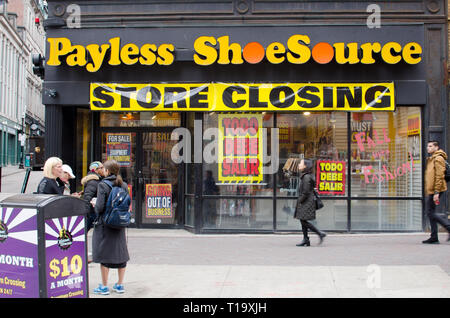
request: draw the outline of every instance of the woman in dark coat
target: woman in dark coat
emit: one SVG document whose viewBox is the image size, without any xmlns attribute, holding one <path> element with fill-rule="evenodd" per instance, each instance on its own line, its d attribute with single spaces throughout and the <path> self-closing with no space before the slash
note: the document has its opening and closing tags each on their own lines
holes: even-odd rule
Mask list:
<svg viewBox="0 0 450 318">
<path fill-rule="evenodd" d="M 83 194 L 81 198 L 87 202 L 90 206 L 90 210 L 87 219 L 87 232 L 91 229 L 96 218 L 96 214 L 94 208 L 91 204 L 91 200 L 94 198 L 97 198 L 98 185 L 104 176 L 103 164 L 99 161 L 95 161 L 90 164 L 89 168 L 90 170 L 86 176 L 82 178 L 81 183 L 84 188 Z"/>
<path fill-rule="evenodd" d="M 64 191 L 65 187 L 64 182 L 60 178 L 63 172 L 62 167 L 63 164 L 61 159 L 57 157 L 51 157 L 46 160 L 44 166 L 43 173 L 44 177 L 40 182 L 38 186 L 37 193 L 40 194 L 58 194 L 62 195 Z"/>
<path fill-rule="evenodd" d="M 310 246 L 310 241 L 308 235 L 308 228 L 318 235 L 321 244 L 326 234 L 320 231 L 312 224 L 308 221 L 316 219 L 315 211 L 316 211 L 314 196 L 313 192 L 316 184 L 314 176 L 312 172 L 313 166 L 313 161 L 306 159 L 302 159 L 298 165 L 298 169 L 300 173 L 299 179 L 300 182 L 298 198 L 294 218 L 299 219 L 301 223 L 303 235 L 303 241 L 295 246 Z"/>
<path fill-rule="evenodd" d="M 123 282 L 127 261 L 129 261 L 129 256 L 127 246 L 125 228 L 119 229 L 113 229 L 104 225 L 102 221 L 102 215 L 105 211 L 108 196 L 112 189 L 104 180 L 111 181 L 114 186 L 119 186 L 128 192 L 127 184 L 123 181 L 119 173 L 120 167 L 118 163 L 114 160 L 109 160 L 104 163 L 105 178 L 98 184 L 97 199 L 95 206 L 95 211 L 99 216 L 99 221 L 94 227 L 92 242 L 93 248 L 93 262 L 100 263 L 102 282 L 98 288 L 94 289 L 94 293 L 105 295 L 109 294 L 109 289 L 107 285 L 108 282 L 109 268 L 118 268 L 118 282 L 113 286 L 113 290 L 119 293 L 124 293 Z"/>
</svg>

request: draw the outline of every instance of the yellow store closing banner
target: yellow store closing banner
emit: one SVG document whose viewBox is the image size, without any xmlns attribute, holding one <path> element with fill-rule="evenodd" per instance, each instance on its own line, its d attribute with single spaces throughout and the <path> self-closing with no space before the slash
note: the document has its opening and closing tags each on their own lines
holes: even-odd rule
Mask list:
<svg viewBox="0 0 450 318">
<path fill-rule="evenodd" d="M 218 170 L 219 174 L 218 179 L 220 183 L 245 184 L 259 183 L 263 181 L 262 148 L 262 114 L 219 114 L 218 118 L 219 122 Z"/>
<path fill-rule="evenodd" d="M 236 112 L 291 111 L 347 111 L 356 112 L 379 111 L 395 111 L 395 105 L 394 82 L 388 83 L 247 83 L 198 83 L 144 84 L 90 83 L 90 109 L 98 111 L 202 111 L 206 112 L 215 111 L 225 112 L 229 111 Z"/>
</svg>

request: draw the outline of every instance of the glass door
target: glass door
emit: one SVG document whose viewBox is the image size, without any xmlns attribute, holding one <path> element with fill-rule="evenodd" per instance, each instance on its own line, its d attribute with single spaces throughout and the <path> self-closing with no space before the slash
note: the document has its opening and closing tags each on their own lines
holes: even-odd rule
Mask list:
<svg viewBox="0 0 450 318">
<path fill-rule="evenodd" d="M 120 173 L 123 179 L 127 183 L 132 203 L 130 209 L 132 216 L 132 225 L 136 225 L 137 197 L 137 185 L 136 169 L 137 165 L 136 160 L 136 155 L 138 136 L 136 132 L 102 132 L 102 156 L 101 160 L 103 163 L 108 160 L 116 160 L 119 164 L 121 166 Z"/>
<path fill-rule="evenodd" d="M 171 151 L 173 147 L 178 141 L 171 140 L 171 131 L 160 131 L 156 132 L 146 132 L 142 133 L 142 144 L 140 154 L 140 167 L 138 170 L 138 180 L 141 191 L 141 220 L 142 224 L 153 224 L 170 225 L 177 224 L 178 206 L 178 166 L 171 160 Z"/>
</svg>

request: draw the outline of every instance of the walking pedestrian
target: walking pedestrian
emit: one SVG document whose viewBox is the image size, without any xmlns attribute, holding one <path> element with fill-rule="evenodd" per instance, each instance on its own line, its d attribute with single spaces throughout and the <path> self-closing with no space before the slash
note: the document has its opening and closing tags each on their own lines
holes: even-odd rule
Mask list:
<svg viewBox="0 0 450 318">
<path fill-rule="evenodd" d="M 115 186 L 119 186 L 123 189 L 128 192 L 127 184 L 123 181 L 120 175 L 120 167 L 116 160 L 109 160 L 104 163 L 105 178 L 98 183 L 97 199 L 95 205 L 95 211 L 99 216 L 99 221 L 94 225 L 94 229 L 92 241 L 93 261 L 100 264 L 102 283 L 94 291 L 95 294 L 109 295 L 108 280 L 109 268 L 118 268 L 118 281 L 113 287 L 113 291 L 120 293 L 124 293 L 123 281 L 126 267 L 129 256 L 127 246 L 125 228 L 119 229 L 113 229 L 104 225 L 102 221 L 102 215 L 105 211 L 108 197 L 112 189 L 105 181 L 110 181 Z"/>
<path fill-rule="evenodd" d="M 62 160 L 57 157 L 51 157 L 46 160 L 44 166 L 43 173 L 44 177 L 40 182 L 38 186 L 37 193 L 40 194 L 58 194 L 62 195 L 65 187 L 63 182 L 61 178 L 63 170 L 62 169 Z"/>
<path fill-rule="evenodd" d="M 300 173 L 299 180 L 300 181 L 298 198 L 294 218 L 299 219 L 301 223 L 303 235 L 303 241 L 295 246 L 310 246 L 310 241 L 308 235 L 308 228 L 318 235 L 320 240 L 319 244 L 321 244 L 326 234 L 320 231 L 311 223 L 308 221 L 316 219 L 316 209 L 314 197 L 314 189 L 316 184 L 314 175 L 312 171 L 313 167 L 313 160 L 302 159 L 298 165 L 298 169 Z"/>
<path fill-rule="evenodd" d="M 103 164 L 99 161 L 93 161 L 89 166 L 89 171 L 86 176 L 82 178 L 81 183 L 84 188 L 84 190 L 81 198 L 87 202 L 90 206 L 90 210 L 87 217 L 87 232 L 91 229 L 96 218 L 95 210 L 91 202 L 95 198 L 96 201 L 97 195 L 98 185 L 104 176 L 104 169 Z"/>
<path fill-rule="evenodd" d="M 445 218 L 439 215 L 436 208 L 440 203 L 440 198 L 443 193 L 447 191 L 447 185 L 444 177 L 446 168 L 445 163 L 447 159 L 447 154 L 439 148 L 439 143 L 436 141 L 429 141 L 427 145 L 427 151 L 430 156 L 427 160 L 425 175 L 425 203 L 426 215 L 429 217 L 431 232 L 430 238 L 422 242 L 425 244 L 439 244 L 438 235 L 437 223 L 441 224 L 449 233 L 449 236 L 447 240 L 450 240 L 450 222 Z"/>
</svg>

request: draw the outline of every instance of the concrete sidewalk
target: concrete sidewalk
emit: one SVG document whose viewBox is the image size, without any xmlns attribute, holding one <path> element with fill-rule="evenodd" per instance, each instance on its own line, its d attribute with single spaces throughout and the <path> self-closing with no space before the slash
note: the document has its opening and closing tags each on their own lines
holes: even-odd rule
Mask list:
<svg viewBox="0 0 450 318">
<path fill-rule="evenodd" d="M 317 238 L 313 238 L 311 247 L 295 247 L 300 238 L 300 234 L 280 235 L 196 235 L 184 230 L 162 230 L 128 229 L 128 242 L 130 257 L 124 282 L 126 293 L 121 295 L 112 292 L 109 296 L 94 295 L 92 291 L 101 280 L 99 264 L 89 264 L 90 298 L 112 297 L 129 298 L 151 297 L 168 298 L 259 298 L 362 297 L 366 298 L 389 297 L 428 297 L 433 298 L 450 297 L 450 242 L 446 242 L 448 234 L 440 233 L 441 245 L 425 245 L 420 242 L 429 235 L 425 233 L 391 234 L 329 234 L 322 245 L 317 244 Z M 109 288 L 117 281 L 117 271 L 110 270 Z"/>
<path fill-rule="evenodd" d="M 9 176 L 20 173 L 24 173 L 26 170 L 26 168 L 20 170 L 18 165 L 9 165 L 1 168 L 2 170 L 1 176 L 4 177 Z"/>
</svg>

